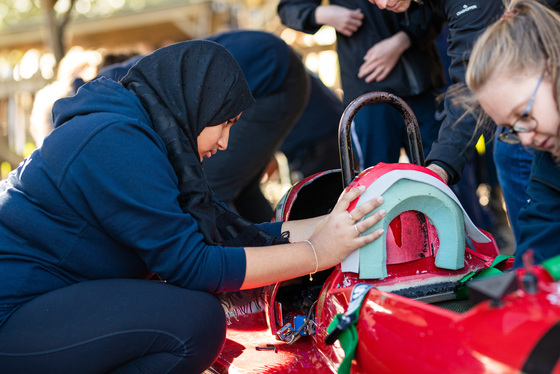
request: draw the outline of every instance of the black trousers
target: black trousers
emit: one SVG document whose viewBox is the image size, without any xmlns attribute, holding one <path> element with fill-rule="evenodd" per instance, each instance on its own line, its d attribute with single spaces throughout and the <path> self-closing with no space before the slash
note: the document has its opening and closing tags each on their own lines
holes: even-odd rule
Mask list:
<svg viewBox="0 0 560 374">
<path fill-rule="evenodd" d="M 224 311 L 218 300 L 211 294 L 188 290 L 157 281 L 121 279 L 82 282 L 41 295 L 20 307 L 0 328 L 0 372 L 7 374 L 42 374 L 161 373 L 187 373 L 200 374 L 215 361 L 224 343 L 226 327 Z"/>
</svg>

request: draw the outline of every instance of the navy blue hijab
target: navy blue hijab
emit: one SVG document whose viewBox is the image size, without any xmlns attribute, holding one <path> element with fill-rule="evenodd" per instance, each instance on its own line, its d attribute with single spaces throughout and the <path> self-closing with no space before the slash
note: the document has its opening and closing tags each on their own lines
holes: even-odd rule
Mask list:
<svg viewBox="0 0 560 374">
<path fill-rule="evenodd" d="M 203 171 L 198 152 L 197 138 L 206 126 L 215 126 L 235 117 L 250 106 L 254 100 L 241 69 L 236 61 L 226 49 L 217 43 L 209 41 L 198 40 L 183 42 L 159 49 L 139 60 L 122 80 L 123 86 L 136 95 L 148 113 L 159 136 L 164 140 L 168 153 L 168 158 L 178 176 L 179 202 L 183 211 L 192 215 L 198 223 L 207 243 L 242 246 L 275 244 L 277 240 L 247 221 L 224 208 L 215 201 Z"/>
</svg>

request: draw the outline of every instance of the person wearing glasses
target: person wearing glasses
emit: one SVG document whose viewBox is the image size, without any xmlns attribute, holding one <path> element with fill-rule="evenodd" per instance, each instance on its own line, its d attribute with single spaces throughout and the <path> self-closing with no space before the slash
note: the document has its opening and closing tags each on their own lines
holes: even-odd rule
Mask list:
<svg viewBox="0 0 560 374">
<path fill-rule="evenodd" d="M 474 151 L 476 142 L 482 133 L 487 140 L 494 138 L 494 133 L 490 131 L 476 131 L 476 115 L 465 115 L 465 110 L 453 104 L 453 93 L 461 90 L 465 82 L 465 72 L 475 40 L 486 28 L 500 18 L 504 10 L 503 0 L 368 0 L 380 8 L 395 12 L 401 12 L 418 7 L 426 7 L 446 20 L 450 29 L 449 45 L 446 52 L 451 60 L 449 71 L 453 84 L 449 87 L 445 96 L 445 116 L 438 137 L 426 159 L 429 168 L 436 172 L 451 185 L 457 183 L 464 168 Z M 520 209 L 526 204 L 528 197 L 526 191 L 530 175 L 533 151 L 516 144 L 495 141 L 493 156 L 499 182 L 501 186 L 511 228 L 516 238 L 518 233 L 517 217 Z M 541 0 L 556 10 L 560 10 L 560 0 Z"/>
<path fill-rule="evenodd" d="M 529 200 L 519 213 L 518 222 L 517 246 L 514 267 L 522 266 L 522 255 L 533 249 L 535 262 L 539 263 L 560 253 L 560 244 L 557 239 L 560 228 L 560 47 L 560 14 L 534 0 L 515 0 L 510 3 L 501 19 L 487 29 L 475 43 L 466 73 L 466 82 L 471 92 L 462 98 L 462 103 L 470 106 L 471 110 L 483 109 L 483 115 L 479 120 L 479 125 L 483 125 L 485 116 L 489 116 L 500 129 L 498 137 L 504 142 L 521 144 L 535 150 L 532 170 L 527 192 Z"/>
<path fill-rule="evenodd" d="M 333 267 L 352 252 L 381 236 L 381 231 L 360 235 L 382 219 L 383 210 L 361 220 L 381 204 L 381 199 L 372 199 L 349 213 L 348 206 L 365 188 L 347 190 L 328 215 L 305 220 L 255 225 L 226 209 L 214 196 L 206 180 L 201 161 L 227 148 L 230 131 L 235 131 L 236 122 L 255 101 L 240 66 L 226 48 L 212 41 L 198 40 L 169 45 L 140 59 L 120 82 L 101 77 L 82 86 L 75 95 L 57 100 L 53 107 L 54 128 L 41 145 L 0 183 L 0 372 L 21 374 L 182 373 L 201 373 L 214 362 L 226 339 L 226 317 L 219 294 L 248 290 Z"/>
</svg>

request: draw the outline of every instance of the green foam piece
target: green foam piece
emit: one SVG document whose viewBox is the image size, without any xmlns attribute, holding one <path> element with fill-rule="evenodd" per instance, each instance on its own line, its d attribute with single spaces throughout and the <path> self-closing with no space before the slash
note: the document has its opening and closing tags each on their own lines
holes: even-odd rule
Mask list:
<svg viewBox="0 0 560 374">
<path fill-rule="evenodd" d="M 422 182 L 405 179 L 401 179 L 396 182 L 386 191 L 382 194 L 384 201 L 381 207 L 387 211 L 384 218 L 365 233 L 369 233 L 379 228 L 384 228 L 384 233 L 382 237 L 359 249 L 359 276 L 363 279 L 381 279 L 387 276 L 386 262 L 387 258 L 386 247 L 386 237 L 389 223 L 396 217 L 406 211 L 418 211 L 424 214 L 434 226 L 438 235 L 440 244 L 435 261 L 435 266 L 446 269 L 455 270 L 464 267 L 465 235 L 463 211 L 458 204 L 444 192 L 433 186 Z"/>
</svg>

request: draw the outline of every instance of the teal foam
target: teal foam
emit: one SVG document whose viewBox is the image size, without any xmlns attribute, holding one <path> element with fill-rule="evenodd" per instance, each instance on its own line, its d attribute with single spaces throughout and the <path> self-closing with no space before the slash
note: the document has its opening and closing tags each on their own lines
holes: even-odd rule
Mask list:
<svg viewBox="0 0 560 374">
<path fill-rule="evenodd" d="M 463 210 L 449 196 L 434 186 L 421 182 L 405 179 L 401 179 L 393 184 L 389 189 L 382 194 L 384 201 L 381 207 L 387 211 L 383 219 L 365 233 L 369 233 L 379 228 L 384 228 L 384 236 L 361 248 L 359 254 L 359 276 L 363 279 L 381 279 L 387 276 L 386 261 L 387 257 L 386 248 L 386 237 L 389 223 L 396 217 L 406 211 L 414 210 L 425 214 L 436 229 L 440 244 L 435 261 L 435 266 L 446 269 L 455 270 L 464 267 L 465 236 Z"/>
</svg>

